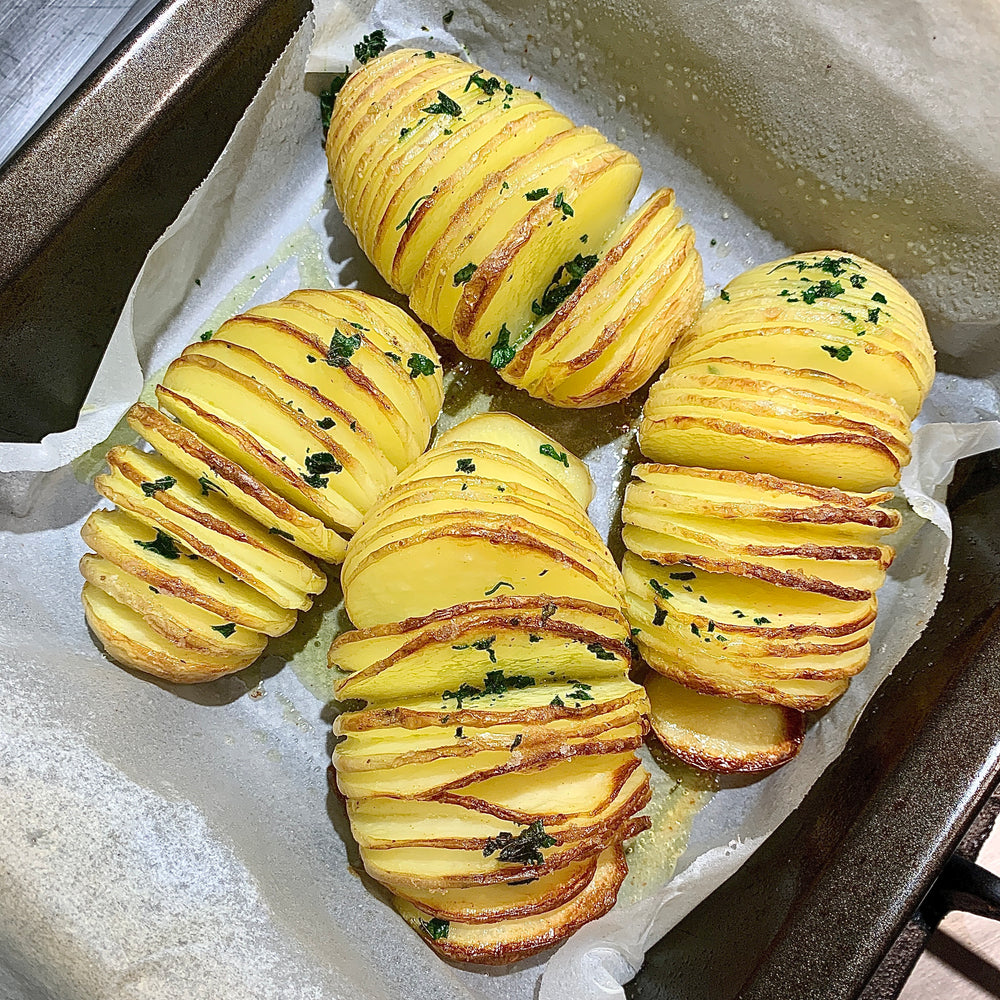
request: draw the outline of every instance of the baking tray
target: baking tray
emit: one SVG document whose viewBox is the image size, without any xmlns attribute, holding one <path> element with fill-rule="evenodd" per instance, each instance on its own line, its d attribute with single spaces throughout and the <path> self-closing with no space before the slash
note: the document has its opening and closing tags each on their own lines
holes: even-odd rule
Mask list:
<svg viewBox="0 0 1000 1000">
<path fill-rule="evenodd" d="M 802 805 L 738 873 L 655 947 L 628 991 L 633 998 L 842 998 L 859 996 L 878 962 L 924 894 L 1000 776 L 1000 523 L 1000 460 L 985 456 L 961 464 L 949 497 L 956 530 L 952 568 L 944 598 L 930 626 L 869 705 L 844 754 L 813 788 Z M 261 0 L 222 4 L 201 0 L 177 0 L 159 5 L 69 102 L 0 173 L 0 338 L 3 354 L 0 436 L 25 442 L 72 426 L 127 293 L 149 248 L 207 172 L 265 74 L 308 9 L 304 0 Z"/>
</svg>

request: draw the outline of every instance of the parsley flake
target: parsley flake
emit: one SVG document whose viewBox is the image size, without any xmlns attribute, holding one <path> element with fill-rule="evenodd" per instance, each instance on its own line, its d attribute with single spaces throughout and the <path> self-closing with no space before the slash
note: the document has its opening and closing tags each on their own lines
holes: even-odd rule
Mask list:
<svg viewBox="0 0 1000 1000">
<path fill-rule="evenodd" d="M 535 202 L 548 195 L 549 191 L 548 187 L 541 187 L 525 193 L 525 199 L 530 202 Z"/>
<path fill-rule="evenodd" d="M 168 475 L 151 482 L 142 482 L 141 485 L 142 492 L 148 497 L 152 497 L 155 493 L 168 490 L 176 484 L 176 479 Z"/>
<path fill-rule="evenodd" d="M 497 592 L 503 586 L 509 587 L 512 591 L 515 590 L 514 585 L 506 581 L 499 581 L 491 588 L 484 592 L 484 596 L 491 596 Z"/>
<path fill-rule="evenodd" d="M 210 627 L 215 631 L 221 634 L 222 636 L 227 638 L 232 636 L 237 626 L 233 623 L 226 623 L 226 624 Z"/>
<path fill-rule="evenodd" d="M 578 288 L 584 276 L 597 265 L 599 258 L 597 254 L 584 256 L 578 253 L 573 259 L 559 266 L 541 298 L 532 302 L 531 309 L 536 316 L 541 317 L 551 314 Z M 568 275 L 569 280 L 563 283 L 563 275 Z"/>
<path fill-rule="evenodd" d="M 471 278 L 477 269 L 477 265 L 473 262 L 469 262 L 453 274 L 453 286 L 457 287 L 468 282 Z"/>
<path fill-rule="evenodd" d="M 155 539 L 151 541 L 134 540 L 136 545 L 145 550 L 153 552 L 167 559 L 179 559 L 180 553 L 173 538 L 160 530 L 157 529 Z"/>
<path fill-rule="evenodd" d="M 548 443 L 543 443 L 539 448 L 539 453 L 544 456 L 552 459 L 562 464 L 568 469 L 569 465 L 567 453 L 557 451 L 554 446 Z"/>
<path fill-rule="evenodd" d="M 387 42 L 384 31 L 377 30 L 363 37 L 362 41 L 354 45 L 354 53 L 357 60 L 363 64 L 380 55 L 385 49 Z"/>
<path fill-rule="evenodd" d="M 432 940 L 438 940 L 447 939 L 449 932 L 450 922 L 439 918 L 432 918 L 430 921 L 418 920 L 419 926 L 428 936 Z"/>
<path fill-rule="evenodd" d="M 491 366 L 497 370 L 504 368 L 515 358 L 516 348 L 510 344 L 510 333 L 505 323 L 500 330 L 496 341 L 491 350 L 490 361 Z"/>
<path fill-rule="evenodd" d="M 272 534 L 277 535 L 290 541 L 294 542 L 294 536 L 290 533 L 281 529 L 273 527 L 269 527 L 269 533 Z"/>
<path fill-rule="evenodd" d="M 438 366 L 430 359 L 418 353 L 412 353 L 407 361 L 407 365 L 410 370 L 410 378 L 415 379 L 420 376 L 431 376 L 437 370 Z"/>
<path fill-rule="evenodd" d="M 464 473 L 473 473 L 477 470 L 473 460 L 469 458 L 463 458 L 456 461 L 456 471 Z"/>
<path fill-rule="evenodd" d="M 337 329 L 335 329 L 325 359 L 327 364 L 333 367 L 345 368 L 349 366 L 351 357 L 361 346 L 362 341 L 360 333 L 346 337 Z"/>
<path fill-rule="evenodd" d="M 542 865 L 545 861 L 540 850 L 554 846 L 557 842 L 554 838 L 544 832 L 542 820 L 538 818 L 516 836 L 504 831 L 494 838 L 490 838 L 483 850 L 483 857 L 489 857 L 498 852 L 497 859 L 502 862 L 534 866 Z"/>
<path fill-rule="evenodd" d="M 826 352 L 834 359 L 844 362 L 848 360 L 853 353 L 850 346 L 844 345 L 840 347 L 836 347 L 831 345 L 822 345 L 822 349 Z"/>
<path fill-rule="evenodd" d="M 461 116 L 462 110 L 460 105 L 442 91 L 438 90 L 437 93 L 438 101 L 421 110 L 431 114 L 448 115 L 454 117 Z"/>
</svg>

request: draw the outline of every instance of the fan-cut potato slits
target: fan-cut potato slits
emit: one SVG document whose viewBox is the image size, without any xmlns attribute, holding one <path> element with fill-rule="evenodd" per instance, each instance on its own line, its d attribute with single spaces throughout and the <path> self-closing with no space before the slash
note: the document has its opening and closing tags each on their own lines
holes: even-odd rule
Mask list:
<svg viewBox="0 0 1000 1000">
<path fill-rule="evenodd" d="M 86 617 L 107 651 L 122 664 L 183 684 L 208 680 L 246 667 L 264 650 L 267 636 L 284 634 L 295 624 L 295 611 L 308 609 L 328 579 L 313 559 L 336 564 L 347 554 L 347 538 L 397 475 L 426 445 L 443 397 L 439 360 L 427 336 L 401 309 L 359 292 L 306 290 L 235 317 L 191 345 L 168 368 L 155 392 L 161 409 L 138 403 L 128 412 L 129 423 L 156 451 L 117 447 L 108 452 L 109 472 L 96 477 L 95 486 L 117 509 L 94 512 L 81 532 L 94 551 L 82 560 Z"/>
<path fill-rule="evenodd" d="M 326 148 L 335 197 L 366 255 L 389 283 L 408 296 L 414 313 L 472 358 L 487 359 L 506 380 L 557 406 L 590 407 L 621 400 L 645 383 L 661 365 L 678 335 L 693 319 L 704 290 L 701 264 L 690 227 L 682 225 L 672 190 L 661 190 L 626 219 L 642 173 L 637 159 L 588 126 L 575 126 L 539 97 L 452 55 L 404 48 L 369 60 L 346 80 L 334 103 Z"/>
<path fill-rule="evenodd" d="M 650 799 L 649 778 L 634 755 L 647 730 L 645 692 L 628 678 L 632 648 L 620 573 L 584 511 L 593 491 L 587 467 L 555 441 L 509 414 L 491 413 L 471 418 L 448 431 L 428 453 L 405 471 L 370 512 L 349 544 L 342 577 L 347 611 L 357 629 L 336 637 L 328 661 L 343 672 L 336 684 L 337 698 L 366 706 L 341 713 L 335 724 L 334 768 L 366 869 L 394 894 L 400 911 L 440 953 L 466 961 L 511 962 L 557 941 L 611 905 L 619 884 L 620 846 L 647 826 L 639 812 Z"/>
</svg>

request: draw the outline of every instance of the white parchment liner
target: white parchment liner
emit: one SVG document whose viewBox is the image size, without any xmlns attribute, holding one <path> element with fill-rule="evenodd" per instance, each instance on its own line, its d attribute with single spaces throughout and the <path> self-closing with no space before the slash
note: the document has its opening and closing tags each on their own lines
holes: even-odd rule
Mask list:
<svg viewBox="0 0 1000 1000">
<path fill-rule="evenodd" d="M 144 384 L 194 336 L 247 305 L 270 300 L 300 285 L 342 284 L 391 295 L 357 248 L 329 197 L 315 96 L 302 86 L 311 44 L 307 24 L 275 66 L 212 172 L 151 252 L 134 287 L 76 428 L 34 445 L 0 445 L 0 560 L 0 900 L 0 994 L 6 997 L 213 998 L 530 998 L 554 1000 L 619 997 L 647 948 L 738 867 L 795 806 L 843 745 L 872 693 L 927 623 L 943 589 L 951 533 L 943 496 L 957 458 L 1000 446 L 997 393 L 991 382 L 940 375 L 923 414 L 903 488 L 912 508 L 898 539 L 901 552 L 882 593 L 871 663 L 842 699 L 812 727 L 801 755 L 787 767 L 751 785 L 719 791 L 698 818 L 673 881 L 632 886 L 635 902 L 583 928 L 557 952 L 505 970 L 456 969 L 436 959 L 349 864 L 356 859 L 340 806 L 328 793 L 325 772 L 329 750 L 328 680 L 316 669 L 335 626 L 336 584 L 290 638 L 276 642 L 259 666 L 212 684 L 181 690 L 130 675 L 105 660 L 87 631 L 78 602 L 79 526 L 97 502 L 87 478 L 97 471 L 108 439 L 132 440 L 117 424 Z M 600 489 L 591 514 L 602 531 L 610 531 L 634 404 L 578 414 L 552 410 L 505 386 L 485 365 L 460 365 L 448 420 L 489 403 L 520 412 L 587 457 Z M 751 222 L 661 137 L 645 133 L 640 144 L 646 175 L 641 194 L 664 182 L 673 185 L 698 233 L 709 284 L 725 281 L 750 264 L 780 255 L 785 248 Z M 393 41 L 459 51 L 436 10 L 385 3 L 369 13 L 323 4 L 310 69 L 341 65 L 361 31 L 383 26 Z M 485 40 L 504 31 L 469 16 L 460 35 L 474 57 L 522 82 L 527 74 L 505 55 L 493 60 Z M 579 121 L 590 120 L 589 104 L 537 65 L 533 84 Z M 623 143 L 642 128 L 621 111 Z"/>
</svg>

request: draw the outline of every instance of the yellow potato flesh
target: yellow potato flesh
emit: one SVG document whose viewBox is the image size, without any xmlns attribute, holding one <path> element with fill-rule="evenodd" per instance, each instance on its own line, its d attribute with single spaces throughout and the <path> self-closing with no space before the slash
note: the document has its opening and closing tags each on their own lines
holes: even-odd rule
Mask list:
<svg viewBox="0 0 1000 1000">
<path fill-rule="evenodd" d="M 288 323 L 312 334 L 322 348 L 313 368 L 337 368 L 344 374 L 340 381 L 351 380 L 358 384 L 366 394 L 379 396 L 383 409 L 395 414 L 395 422 L 404 424 L 419 446 L 429 438 L 430 420 L 403 367 L 408 357 L 402 354 L 399 361 L 391 360 L 382 348 L 376 347 L 370 339 L 370 327 L 358 328 L 343 319 L 334 321 L 319 309 L 309 303 L 286 299 L 263 308 L 269 317 Z M 360 342 L 349 356 L 349 364 L 326 364 L 327 352 L 337 334 Z M 347 312 L 342 305 L 338 305 L 338 313 Z"/>
<path fill-rule="evenodd" d="M 509 164 L 519 161 L 537 147 L 574 128 L 571 121 L 551 109 L 521 112 L 509 111 L 502 126 L 476 150 L 466 157 L 460 148 L 447 161 L 452 173 L 432 185 L 412 183 L 405 199 L 394 199 L 380 224 L 380 235 L 384 248 L 376 252 L 388 258 L 392 254 L 392 284 L 408 294 L 412 291 L 428 253 L 442 238 L 456 214 L 478 198 L 493 198 L 507 192 L 510 186 L 502 172 Z"/>
<path fill-rule="evenodd" d="M 684 260 L 671 271 L 665 265 L 652 273 L 634 293 L 626 310 L 611 328 L 611 343 L 593 360 L 587 351 L 572 361 L 577 370 L 556 384 L 554 370 L 548 372 L 543 383 L 546 393 L 564 405 L 593 406 L 612 401 L 639 388 L 659 368 L 679 334 L 690 322 L 701 301 L 703 284 L 700 258 L 694 250 L 694 238 L 689 226 L 680 231 L 685 246 Z"/>
<path fill-rule="evenodd" d="M 397 702 L 411 696 L 458 688 L 464 682 L 480 688 L 485 687 L 484 676 L 491 671 L 503 670 L 507 676 L 516 675 L 525 684 L 557 684 L 581 678 L 588 680 L 593 676 L 622 673 L 628 669 L 628 655 L 604 637 L 593 633 L 582 633 L 579 638 L 540 631 L 536 633 L 513 629 L 505 631 L 487 627 L 462 636 L 460 642 L 452 642 L 450 637 L 434 643 L 418 642 L 409 656 L 395 656 L 352 674 L 337 684 L 337 697 L 382 702 Z M 596 653 L 587 647 L 594 646 Z"/>
<path fill-rule="evenodd" d="M 449 137 L 441 136 L 422 155 L 409 153 L 406 168 L 384 190 L 372 213 L 375 222 L 372 261 L 387 280 L 391 279 L 399 291 L 410 289 L 419 261 L 405 267 L 413 254 L 399 253 L 403 230 L 395 220 L 404 218 L 416 200 L 428 191 L 434 193 L 437 220 L 428 218 L 421 228 L 419 242 L 432 241 L 447 223 L 448 203 L 466 198 L 458 178 L 468 175 L 468 165 L 474 164 L 482 177 L 491 174 L 506 156 L 517 155 L 517 147 L 508 145 L 520 135 L 528 135 L 536 142 L 572 127 L 572 123 L 532 95 L 516 89 L 516 99 L 508 109 L 503 106 L 484 106 L 479 114 Z"/>
<path fill-rule="evenodd" d="M 190 558 L 195 554 L 180 544 L 181 558 L 171 559 L 137 544 L 155 542 L 156 529 L 119 509 L 95 511 L 85 523 L 81 533 L 84 540 L 97 554 L 145 580 L 162 591 L 173 593 L 229 621 L 274 636 L 283 634 L 293 627 L 296 617 L 294 612 L 279 606 L 239 579 L 200 558 Z"/>
<path fill-rule="evenodd" d="M 820 643 L 825 636 L 832 642 L 867 631 L 874 623 L 877 604 L 874 595 L 863 601 L 848 602 L 823 594 L 776 585 L 763 580 L 705 571 L 682 565 L 662 566 L 647 562 L 629 551 L 623 561 L 623 577 L 630 592 L 652 598 L 658 607 L 674 609 L 690 619 L 698 616 L 710 618 L 719 627 L 736 636 L 741 630 Z"/>
<path fill-rule="evenodd" d="M 358 435 L 367 441 L 371 449 L 381 451 L 397 469 L 409 464 L 421 449 L 407 423 L 380 391 L 370 392 L 369 387 L 342 368 L 323 363 L 328 344 L 306 331 L 298 330 L 283 321 L 260 315 L 245 314 L 227 322 L 221 335 L 229 342 L 240 345 L 271 359 L 289 375 L 317 389 L 326 399 L 338 401 L 337 405 L 348 425 L 354 423 Z"/>
<path fill-rule="evenodd" d="M 592 880 L 577 896 L 553 910 L 534 916 L 497 921 L 488 925 L 455 923 L 450 924 L 448 937 L 430 942 L 435 949 L 448 958 L 480 963 L 497 964 L 523 958 L 549 947 L 567 936 L 583 924 L 607 912 L 611 907 L 627 871 L 620 849 L 610 847 L 600 855 Z M 424 914 L 411 903 L 396 896 L 394 906 L 414 929 L 426 931 Z"/>
<path fill-rule="evenodd" d="M 439 436 L 435 444 L 436 449 L 452 443 L 465 442 L 497 446 L 520 455 L 537 465 L 565 486 L 581 508 L 586 509 L 593 498 L 594 486 L 587 466 L 577 457 L 560 446 L 554 439 L 509 413 L 487 412 L 472 417 Z"/>
<path fill-rule="evenodd" d="M 429 613 L 436 607 L 454 606 L 472 595 L 485 595 L 500 579 L 513 584 L 512 593 L 523 595 L 555 594 L 600 603 L 615 603 L 616 598 L 597 574 L 560 552 L 541 547 L 529 537 L 517 537 L 511 532 L 494 532 L 469 536 L 460 527 L 435 537 L 432 530 L 370 555 L 362 564 L 354 566 L 350 549 L 344 564 L 345 605 L 352 621 L 360 628 Z M 433 579 L 441 582 L 431 595 L 425 582 Z"/>
<path fill-rule="evenodd" d="M 490 627 L 519 627 L 540 632 L 547 629 L 560 630 L 586 630 L 620 643 L 628 637 L 628 627 L 619 610 L 563 600 L 550 602 L 543 600 L 510 602 L 503 595 L 502 587 L 497 596 L 480 602 L 444 609 L 427 618 L 382 626 L 368 630 L 343 632 L 335 639 L 329 654 L 329 664 L 345 672 L 353 673 L 390 656 L 405 644 L 427 636 L 440 635 L 445 630 L 459 641 L 485 623 Z"/>
<path fill-rule="evenodd" d="M 177 683 L 195 683 L 209 680 L 245 668 L 258 654 L 242 653 L 226 654 L 212 653 L 202 650 L 187 650 L 169 641 L 148 625 L 141 615 L 116 601 L 104 591 L 90 583 L 84 583 L 82 598 L 87 622 L 100 639 L 106 650 L 115 660 L 128 666 Z"/>
<path fill-rule="evenodd" d="M 444 335 L 454 338 L 453 317 L 465 286 L 455 286 L 454 273 L 467 262 L 481 264 L 507 234 L 542 202 L 528 201 L 526 194 L 554 186 L 548 204 L 555 200 L 555 186 L 563 186 L 566 177 L 581 163 L 586 152 L 607 146 L 600 133 L 592 128 L 576 128 L 555 134 L 527 152 L 520 160 L 511 161 L 495 175 L 485 178 L 480 188 L 458 209 L 416 273 L 410 293 L 410 304 L 415 313 Z M 458 347 L 465 350 L 466 340 L 457 340 Z M 436 204 L 431 201 L 429 211 L 437 210 Z"/>
<path fill-rule="evenodd" d="M 582 252 L 581 238 L 586 236 L 600 246 L 625 213 L 639 183 L 642 170 L 634 157 L 616 150 L 590 156 L 559 186 L 564 200 L 569 202 L 574 214 L 570 217 L 554 205 L 557 195 L 541 200 L 517 229 L 485 259 L 470 281 L 463 286 L 462 301 L 453 315 L 457 343 L 467 345 L 470 355 L 485 358 L 503 324 L 516 336 L 535 321 L 534 301 L 539 301 L 558 267 Z"/>
<path fill-rule="evenodd" d="M 217 615 L 157 589 L 108 560 L 87 553 L 81 561 L 80 568 L 84 579 L 139 615 L 152 629 L 177 646 L 196 654 L 202 651 L 215 654 L 257 657 L 263 650 L 267 640 L 260 634 L 233 624 Z M 229 636 L 217 630 L 221 627 Z"/>
<path fill-rule="evenodd" d="M 320 521 L 300 511 L 241 469 L 238 475 L 226 474 L 233 464 L 191 431 L 171 422 L 156 409 L 140 404 L 128 411 L 129 424 L 157 451 L 168 461 L 201 483 L 202 492 L 218 492 L 240 510 L 274 533 L 281 533 L 305 552 L 330 562 L 341 562 L 346 551 L 346 541 Z"/>
<path fill-rule="evenodd" d="M 249 470 L 291 503 L 322 520 L 329 526 L 353 529 L 361 522 L 361 510 L 371 501 L 350 478 L 336 473 L 321 477 L 327 484 L 320 489 L 305 482 L 310 473 L 305 461 L 310 454 L 329 452 L 332 442 L 319 428 L 291 410 L 265 388 L 211 359 L 184 356 L 170 364 L 161 385 L 182 399 L 160 397 L 161 403 L 187 425 L 192 417 L 191 409 L 174 404 L 188 400 L 215 419 L 211 421 L 192 421 L 188 426 L 242 465 L 240 451 L 235 449 L 233 438 L 217 426 L 220 419 L 232 427 L 242 427 L 284 472 L 276 474 L 273 463 L 270 468 L 262 464 Z"/>
<path fill-rule="evenodd" d="M 343 480 L 350 479 L 354 485 L 350 493 L 359 499 L 359 509 L 371 505 L 365 498 L 379 495 L 395 477 L 397 471 L 376 448 L 366 448 L 340 412 L 332 411 L 313 395 L 308 387 L 289 378 L 254 352 L 217 338 L 206 342 L 193 345 L 185 350 L 183 357 L 196 355 L 214 359 L 264 386 L 291 409 L 313 422 L 330 442 L 329 450 L 344 468 L 337 483 L 343 488 Z"/>
<path fill-rule="evenodd" d="M 650 722 L 657 737 L 665 747 L 683 760 L 695 766 L 723 772 L 754 772 L 779 766 L 795 756 L 800 748 L 804 726 L 798 713 L 779 705 L 753 705 L 733 699 L 698 693 L 652 671 L 645 681 L 650 700 Z"/>
<path fill-rule="evenodd" d="M 278 536 L 271 534 L 211 492 L 202 497 L 196 483 L 161 459 L 130 449 L 122 449 L 108 453 L 113 473 L 96 477 L 95 486 L 104 496 L 140 519 L 158 526 L 205 558 L 243 580 L 282 607 L 303 609 L 311 605 L 310 595 L 320 592 L 325 585 L 325 577 L 311 561 Z M 170 489 L 148 496 L 139 488 L 142 482 L 152 483 L 168 475 L 177 481 Z"/>
</svg>

